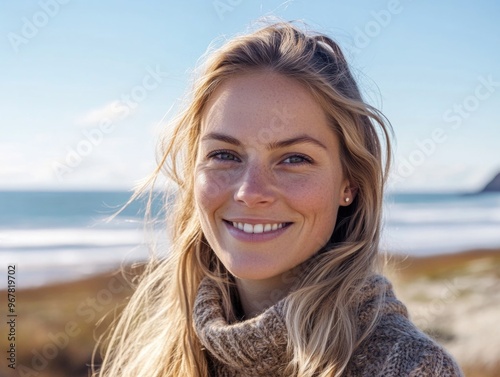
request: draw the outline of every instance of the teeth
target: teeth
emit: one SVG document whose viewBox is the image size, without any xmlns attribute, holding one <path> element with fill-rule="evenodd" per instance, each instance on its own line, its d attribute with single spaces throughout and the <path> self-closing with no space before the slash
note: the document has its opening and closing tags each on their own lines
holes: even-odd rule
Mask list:
<svg viewBox="0 0 500 377">
<path fill-rule="evenodd" d="M 264 225 L 262 224 L 256 224 L 255 226 L 254 224 L 253 231 L 255 233 L 262 233 L 264 228 Z"/>
<path fill-rule="evenodd" d="M 232 222 L 232 225 L 236 228 L 242 230 L 247 233 L 262 233 L 272 231 L 283 228 L 284 223 L 276 224 L 255 224 L 255 225 L 244 223 Z"/>
</svg>

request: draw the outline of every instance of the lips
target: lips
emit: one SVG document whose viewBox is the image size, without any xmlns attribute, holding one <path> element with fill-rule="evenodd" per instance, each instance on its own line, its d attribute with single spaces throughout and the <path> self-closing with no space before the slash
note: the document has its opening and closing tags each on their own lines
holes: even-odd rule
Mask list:
<svg viewBox="0 0 500 377">
<path fill-rule="evenodd" d="M 251 223 L 243 222 L 223 220 L 227 223 L 233 227 L 242 231 L 246 233 L 253 234 L 258 234 L 271 232 L 288 226 L 292 223 L 286 222 L 277 223 L 275 222 L 271 223 L 267 222 L 250 224 Z"/>
</svg>

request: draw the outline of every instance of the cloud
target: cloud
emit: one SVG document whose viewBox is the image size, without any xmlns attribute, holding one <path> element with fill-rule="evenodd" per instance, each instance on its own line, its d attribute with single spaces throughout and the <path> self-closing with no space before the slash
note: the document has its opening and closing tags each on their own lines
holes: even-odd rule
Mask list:
<svg viewBox="0 0 500 377">
<path fill-rule="evenodd" d="M 94 126 L 98 125 L 103 122 L 113 122 L 119 119 L 122 119 L 128 115 L 133 108 L 125 106 L 123 102 L 118 100 L 115 100 L 100 107 L 92 109 L 77 118 L 76 123 L 84 127 Z"/>
<path fill-rule="evenodd" d="M 137 181 L 146 176 L 153 171 L 155 162 L 153 153 L 149 144 L 144 145 L 137 137 L 133 136 L 104 139 L 102 143 L 94 147 L 89 155 L 81 156 L 81 164 L 68 167 L 69 172 L 59 179 L 53 163 L 66 164 L 66 158 L 69 150 L 68 146 L 75 150 L 75 144 L 66 145 L 64 140 L 52 137 L 53 142 L 44 142 L 43 135 L 36 139 L 28 139 L 22 142 L 0 142 L 0 190 L 37 189 L 53 189 L 57 190 L 72 189 L 129 189 L 135 185 Z"/>
<path fill-rule="evenodd" d="M 44 182 L 51 179 L 52 173 L 49 166 L 44 162 L 48 159 L 47 153 L 43 153 L 38 144 L 30 140 L 23 142 L 4 142 L 0 143 L 1 158 L 0 159 L 0 189 L 32 188 L 35 183 Z"/>
<path fill-rule="evenodd" d="M 394 174 L 389 177 L 388 187 L 389 191 L 416 191 L 429 192 L 433 191 L 452 192 L 474 192 L 481 189 L 496 172 L 495 164 L 484 164 L 481 166 L 473 163 L 467 164 L 462 163 L 448 164 L 429 164 L 426 166 L 415 170 L 413 174 L 403 179 L 394 179 Z"/>
</svg>

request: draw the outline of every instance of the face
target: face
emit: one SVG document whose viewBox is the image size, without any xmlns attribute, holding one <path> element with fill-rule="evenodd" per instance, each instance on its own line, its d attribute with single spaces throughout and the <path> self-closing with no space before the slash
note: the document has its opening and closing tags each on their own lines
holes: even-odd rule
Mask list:
<svg viewBox="0 0 500 377">
<path fill-rule="evenodd" d="M 195 171 L 195 201 L 203 232 L 214 252 L 229 271 L 239 279 L 258 280 L 272 279 L 280 276 L 314 255 L 329 239 L 333 231 L 339 205 L 346 205 L 345 197 L 351 199 L 348 181 L 343 175 L 340 159 L 338 138 L 329 126 L 325 113 L 309 92 L 296 81 L 274 73 L 253 73 L 229 79 L 217 89 L 204 110 Z"/>
</svg>

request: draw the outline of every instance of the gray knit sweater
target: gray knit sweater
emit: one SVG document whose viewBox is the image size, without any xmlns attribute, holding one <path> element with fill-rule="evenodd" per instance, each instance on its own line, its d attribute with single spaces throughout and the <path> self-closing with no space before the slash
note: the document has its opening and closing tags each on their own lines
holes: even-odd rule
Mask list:
<svg viewBox="0 0 500 377">
<path fill-rule="evenodd" d="M 202 344 L 205 348 L 212 376 L 237 377 L 258 377 L 285 376 L 281 370 L 288 362 L 286 350 L 287 342 L 287 331 L 283 316 L 283 309 L 286 298 L 252 319 L 229 324 L 224 317 L 222 306 L 221 293 L 209 279 L 204 279 L 200 285 L 195 303 L 194 314 L 195 329 Z M 372 377 L 451 377 L 463 375 L 453 358 L 440 346 L 420 331 L 410 322 L 405 306 L 395 298 L 391 285 L 383 276 L 375 275 L 361 291 L 361 308 L 359 312 L 359 325 L 364 326 L 372 318 L 375 300 L 385 296 L 380 320 L 374 331 L 357 349 L 353 355 L 344 374 L 347 377 L 361 376 Z"/>
</svg>

